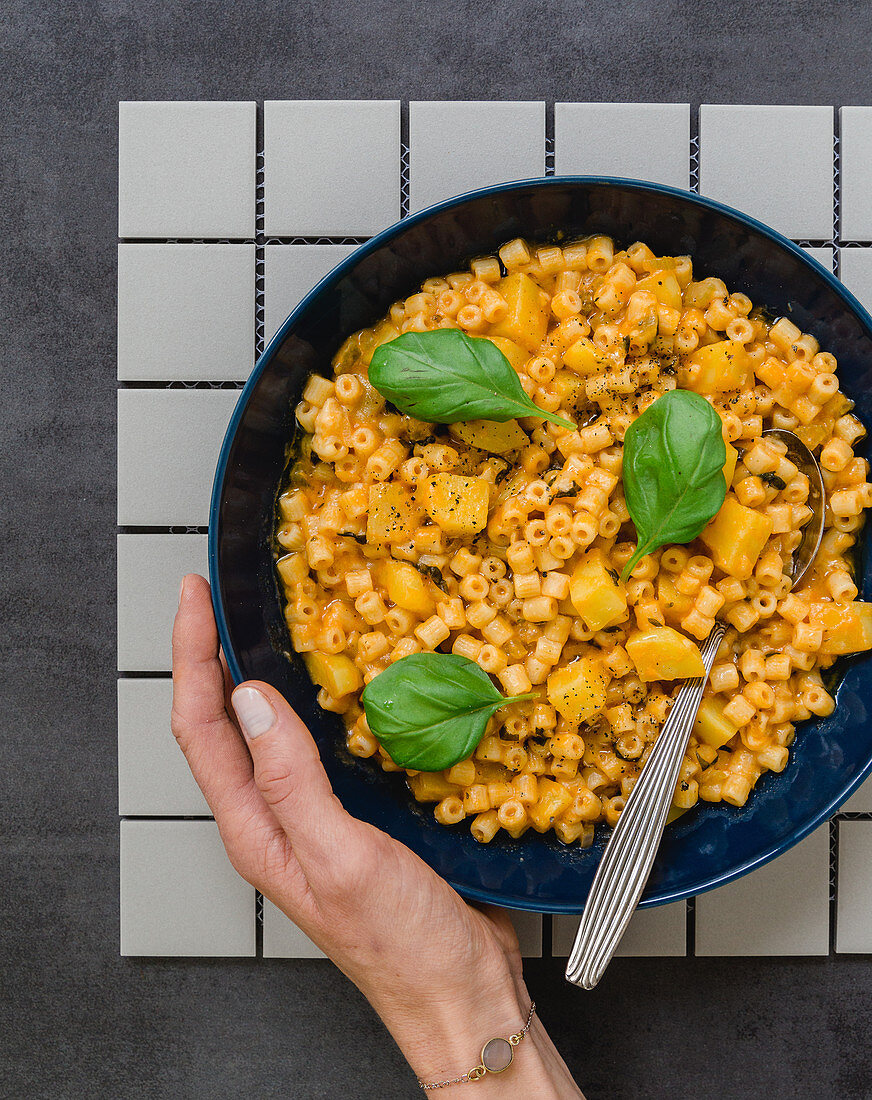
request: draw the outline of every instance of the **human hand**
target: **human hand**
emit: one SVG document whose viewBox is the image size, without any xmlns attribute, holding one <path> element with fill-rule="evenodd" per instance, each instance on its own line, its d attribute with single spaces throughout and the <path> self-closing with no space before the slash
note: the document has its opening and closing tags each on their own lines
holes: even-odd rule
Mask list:
<svg viewBox="0 0 872 1100">
<path fill-rule="evenodd" d="M 265 683 L 250 681 L 234 689 L 222 656 L 206 580 L 193 574 L 184 579 L 173 634 L 173 731 L 213 813 L 234 869 L 288 915 L 362 991 L 388 1027 L 420 1078 L 453 1077 L 472 1067 L 484 1038 L 518 1031 L 531 1003 L 523 982 L 517 937 L 505 910 L 470 906 L 412 851 L 374 827 L 349 816 L 333 793 L 312 736 L 278 691 Z M 537 1075 L 537 1097 L 580 1095 L 538 1021 L 534 1023 L 527 1048 L 537 1052 L 539 1064 L 519 1046 L 511 1078 L 520 1085 L 520 1062 Z M 549 1092 L 548 1076 L 573 1089 Z M 509 1079 L 491 1079 L 505 1097 Z M 478 1096 L 488 1093 L 488 1076 L 479 1083 Z"/>
</svg>

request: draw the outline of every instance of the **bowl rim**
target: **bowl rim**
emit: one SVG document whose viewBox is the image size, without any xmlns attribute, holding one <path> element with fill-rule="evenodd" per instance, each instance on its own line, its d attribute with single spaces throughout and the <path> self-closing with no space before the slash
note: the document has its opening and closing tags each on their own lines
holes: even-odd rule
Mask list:
<svg viewBox="0 0 872 1100">
<path fill-rule="evenodd" d="M 582 175 L 552 175 L 497 184 L 464 192 L 407 215 L 364 242 L 320 279 L 297 305 L 268 342 L 239 394 L 221 445 L 212 488 L 207 539 L 207 556 L 213 606 L 221 645 L 235 685 L 243 681 L 242 672 L 232 646 L 218 576 L 218 522 L 229 455 L 239 425 L 258 380 L 298 320 L 325 288 L 340 280 L 364 258 L 432 215 L 476 199 L 527 189 L 577 184 L 621 187 L 673 197 L 696 206 L 732 218 L 790 252 L 825 281 L 861 323 L 872 341 L 872 315 L 833 273 L 786 236 L 752 216 L 720 202 L 697 193 L 654 182 L 614 176 Z M 786 842 L 776 844 L 695 888 L 665 890 L 643 899 L 638 907 L 646 908 L 690 898 L 727 884 L 760 867 L 792 848 L 829 820 L 838 809 L 872 773 L 872 756 L 835 798 L 803 824 L 795 828 Z M 448 883 L 469 900 L 500 905 L 508 904 L 502 894 L 447 879 Z M 547 912 L 578 915 L 579 902 L 548 902 Z M 534 912 L 546 911 L 535 899 L 512 897 L 511 907 Z"/>
</svg>

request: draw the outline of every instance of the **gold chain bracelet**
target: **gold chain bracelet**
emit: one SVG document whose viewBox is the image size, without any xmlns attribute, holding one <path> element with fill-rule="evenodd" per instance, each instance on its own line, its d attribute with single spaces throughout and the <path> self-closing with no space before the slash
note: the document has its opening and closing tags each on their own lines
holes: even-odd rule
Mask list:
<svg viewBox="0 0 872 1100">
<path fill-rule="evenodd" d="M 488 1073 L 502 1073 L 513 1063 L 514 1049 L 525 1037 L 531 1025 L 536 1006 L 532 1001 L 525 1025 L 521 1030 L 507 1038 L 495 1037 L 485 1043 L 481 1052 L 481 1061 L 477 1066 L 457 1078 L 439 1082 L 426 1083 L 418 1078 L 418 1084 L 424 1090 L 441 1089 L 457 1083 L 464 1083 L 478 1081 Z"/>
</svg>

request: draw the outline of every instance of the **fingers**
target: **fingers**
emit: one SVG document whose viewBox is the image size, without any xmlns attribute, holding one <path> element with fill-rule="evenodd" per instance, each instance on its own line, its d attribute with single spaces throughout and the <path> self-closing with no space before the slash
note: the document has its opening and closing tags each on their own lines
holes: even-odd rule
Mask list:
<svg viewBox="0 0 872 1100">
<path fill-rule="evenodd" d="M 233 706 L 246 738 L 254 767 L 254 780 L 265 801 L 290 839 L 296 851 L 302 855 L 316 852 L 327 835 L 334 841 L 350 820 L 333 793 L 313 739 L 305 725 L 277 690 L 264 682 L 250 681 L 236 687 L 232 697 Z"/>
<path fill-rule="evenodd" d="M 173 700 L 172 721 L 173 731 L 187 759 L 192 772 L 219 824 L 228 815 L 253 812 L 252 800 L 259 797 L 254 781 L 251 758 L 225 707 L 225 674 L 219 656 L 218 636 L 211 604 L 209 585 L 203 578 L 193 574 L 184 578 L 179 606 L 173 629 Z"/>
</svg>

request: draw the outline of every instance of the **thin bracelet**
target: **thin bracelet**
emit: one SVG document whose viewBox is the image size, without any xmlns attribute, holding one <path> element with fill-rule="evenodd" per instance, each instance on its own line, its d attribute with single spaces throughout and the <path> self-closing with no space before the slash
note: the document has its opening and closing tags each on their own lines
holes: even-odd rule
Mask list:
<svg viewBox="0 0 872 1100">
<path fill-rule="evenodd" d="M 519 1032 L 511 1035 L 507 1038 L 495 1037 L 487 1041 L 482 1048 L 480 1064 L 455 1079 L 426 1083 L 419 1078 L 417 1080 L 420 1087 L 424 1090 L 440 1089 L 454 1084 L 478 1081 L 488 1073 L 502 1073 L 513 1063 L 514 1049 L 525 1037 L 531 1025 L 536 1006 L 532 1001 L 525 1025 Z"/>
</svg>

